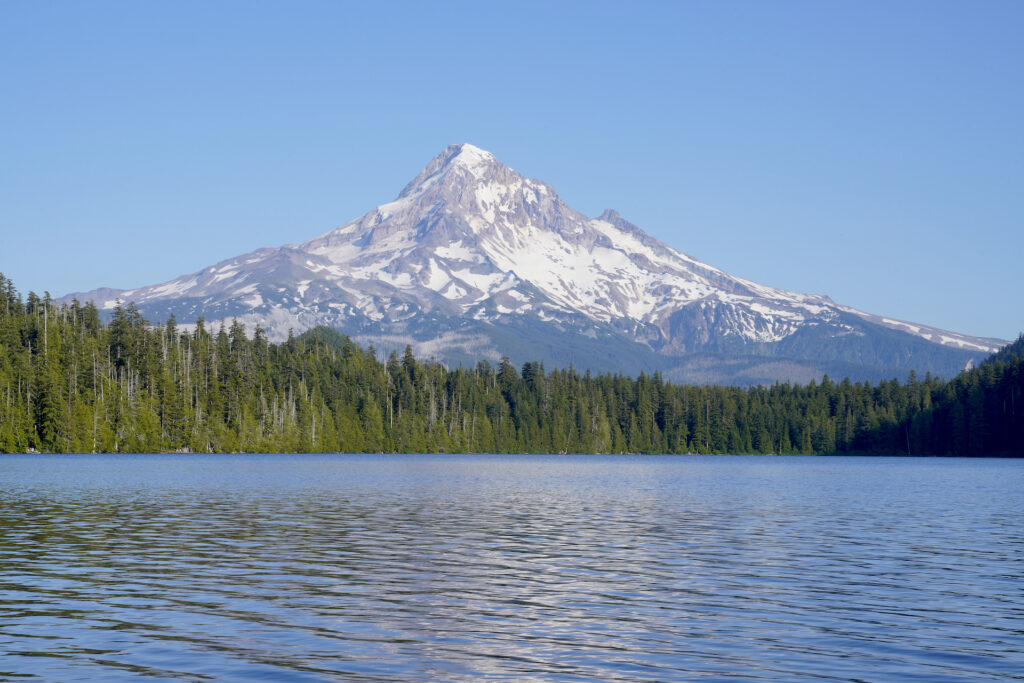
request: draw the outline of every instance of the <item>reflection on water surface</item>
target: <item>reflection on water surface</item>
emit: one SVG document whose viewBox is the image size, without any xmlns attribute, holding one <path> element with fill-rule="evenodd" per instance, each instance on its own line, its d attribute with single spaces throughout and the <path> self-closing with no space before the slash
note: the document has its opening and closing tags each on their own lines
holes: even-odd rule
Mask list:
<svg viewBox="0 0 1024 683">
<path fill-rule="evenodd" d="M 463 680 L 529 678 L 552 680 L 970 680 L 1024 677 L 1024 462 L 985 460 L 717 457 L 299 456 L 46 456 L 0 457 L 0 680 L 168 679 L 365 680 Z"/>
</svg>

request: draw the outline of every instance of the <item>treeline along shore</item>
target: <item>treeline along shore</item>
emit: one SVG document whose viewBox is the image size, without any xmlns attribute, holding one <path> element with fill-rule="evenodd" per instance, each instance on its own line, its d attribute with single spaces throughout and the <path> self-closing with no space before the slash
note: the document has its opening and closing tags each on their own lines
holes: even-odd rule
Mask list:
<svg viewBox="0 0 1024 683">
<path fill-rule="evenodd" d="M 1024 336 L 982 364 L 949 380 L 928 376 L 871 383 L 824 380 L 819 383 L 749 387 L 672 385 L 654 376 L 593 375 L 570 369 L 545 370 L 542 364 L 478 363 L 474 368 L 452 368 L 415 358 L 410 350 L 381 359 L 332 330 L 317 329 L 279 344 L 270 343 L 259 326 L 250 334 L 237 322 L 206 325 L 201 319 L 190 332 L 179 328 L 173 318 L 161 324 L 148 324 L 131 304 L 117 307 L 110 322 L 104 324 L 93 304 L 56 305 L 48 295 L 22 298 L 12 283 L 0 274 L 0 452 L 436 452 L 832 454 L 841 453 L 982 456 L 1024 455 Z"/>
</svg>

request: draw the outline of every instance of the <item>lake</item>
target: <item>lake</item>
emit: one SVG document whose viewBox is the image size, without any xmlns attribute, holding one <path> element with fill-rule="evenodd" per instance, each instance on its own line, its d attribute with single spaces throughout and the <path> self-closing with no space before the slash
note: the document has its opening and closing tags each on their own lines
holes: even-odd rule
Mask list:
<svg viewBox="0 0 1024 683">
<path fill-rule="evenodd" d="M 81 455 L 0 457 L 0 680 L 365 680 L 576 680 L 929 681 L 1024 680 L 1024 460 L 719 456 L 653 456 Z"/>
</svg>

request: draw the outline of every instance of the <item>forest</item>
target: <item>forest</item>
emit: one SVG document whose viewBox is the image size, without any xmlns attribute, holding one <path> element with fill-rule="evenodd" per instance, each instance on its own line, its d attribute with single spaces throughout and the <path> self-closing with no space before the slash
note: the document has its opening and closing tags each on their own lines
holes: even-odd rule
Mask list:
<svg viewBox="0 0 1024 683">
<path fill-rule="evenodd" d="M 472 368 L 451 368 L 404 353 L 378 358 L 374 348 L 362 349 L 334 330 L 319 328 L 275 345 L 259 327 L 249 333 L 238 321 L 199 322 L 187 331 L 172 319 L 152 325 L 130 304 L 118 306 L 107 323 L 92 304 L 57 305 L 48 294 L 21 296 L 12 282 L 0 275 L 0 452 L 467 452 L 703 454 L 870 454 L 996 456 L 1024 456 L 1024 335 L 979 366 L 948 380 L 925 375 L 872 383 L 825 378 L 819 383 L 746 387 L 671 385 L 657 373 L 635 377 L 546 368 L 540 363 L 479 362 Z"/>
</svg>

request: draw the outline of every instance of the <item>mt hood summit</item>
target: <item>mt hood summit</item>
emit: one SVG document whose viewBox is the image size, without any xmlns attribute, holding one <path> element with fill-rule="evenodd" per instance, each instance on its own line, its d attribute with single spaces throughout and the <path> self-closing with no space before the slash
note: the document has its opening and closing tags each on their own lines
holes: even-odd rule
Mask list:
<svg viewBox="0 0 1024 683">
<path fill-rule="evenodd" d="M 972 337 L 868 314 L 833 302 L 827 297 L 789 292 L 735 277 L 662 244 L 610 210 L 592 219 L 568 207 L 547 184 L 521 176 L 478 147 L 462 144 L 448 147 L 402 190 L 397 199 L 308 242 L 252 252 L 161 284 L 130 290 L 102 289 L 64 296 L 111 310 L 120 302 L 134 302 L 147 319 L 160 322 L 173 313 L 180 323 L 236 318 L 252 330 L 259 323 L 275 341 L 318 325 L 334 328 L 361 343 L 387 350 L 412 345 L 417 355 L 467 365 L 508 356 L 516 362 L 543 360 L 549 365 L 628 373 L 659 371 L 675 381 L 750 383 L 819 378 L 823 374 L 854 379 L 902 378 L 910 369 L 949 376 L 998 348 L 1003 341 Z"/>
</svg>

